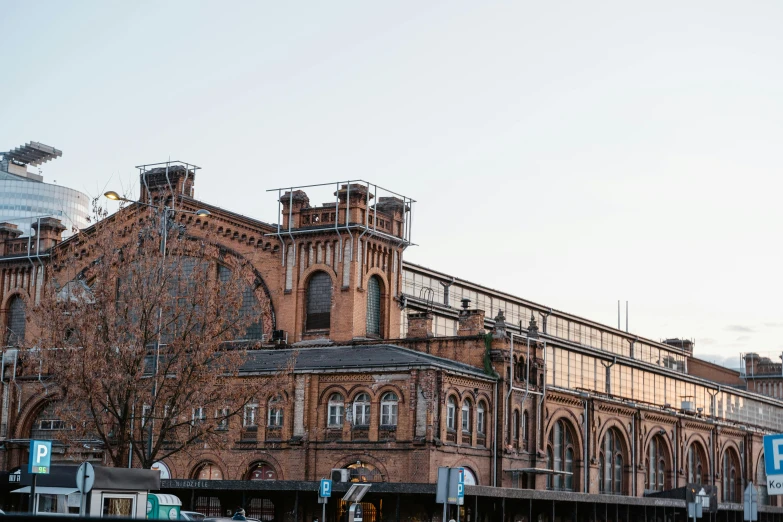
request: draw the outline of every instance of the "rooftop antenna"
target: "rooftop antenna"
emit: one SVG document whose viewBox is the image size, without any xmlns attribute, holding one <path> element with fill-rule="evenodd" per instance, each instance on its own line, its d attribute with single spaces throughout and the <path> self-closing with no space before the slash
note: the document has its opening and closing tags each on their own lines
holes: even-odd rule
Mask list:
<svg viewBox="0 0 783 522">
<path fill-rule="evenodd" d="M 628 323 L 628 319 L 629 303 L 630 302 L 626 301 L 626 332 L 627 334 L 629 330 Z"/>
</svg>

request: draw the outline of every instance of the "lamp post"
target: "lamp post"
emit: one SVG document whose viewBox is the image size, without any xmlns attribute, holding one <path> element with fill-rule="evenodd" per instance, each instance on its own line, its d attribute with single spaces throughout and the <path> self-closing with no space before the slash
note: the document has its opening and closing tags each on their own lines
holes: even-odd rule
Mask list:
<svg viewBox="0 0 783 522">
<path fill-rule="evenodd" d="M 161 257 L 161 264 L 160 273 L 162 282 L 165 269 L 166 255 L 168 235 L 168 220 L 169 212 L 175 212 L 191 214 L 201 217 L 207 217 L 211 215 L 210 211 L 203 209 L 192 211 L 172 208 L 164 205 L 162 208 L 163 212 L 163 216 L 161 222 L 161 241 L 160 245 Z M 153 402 L 156 398 L 160 347 L 161 343 L 162 315 L 162 307 L 159 303 L 158 310 L 157 327 L 155 347 L 155 354 L 153 370 L 152 398 Z M 159 210 L 162 207 L 143 202 L 131 200 L 121 196 L 116 191 L 108 191 L 103 194 L 107 198 L 114 201 L 121 201 L 140 205 Z M 147 455 L 151 461 L 152 453 L 154 418 L 151 414 L 149 429 Z M 129 457 L 129 467 L 131 467 L 132 460 L 132 451 Z M 150 405 L 150 415 L 152 412 L 152 405 Z"/>
</svg>

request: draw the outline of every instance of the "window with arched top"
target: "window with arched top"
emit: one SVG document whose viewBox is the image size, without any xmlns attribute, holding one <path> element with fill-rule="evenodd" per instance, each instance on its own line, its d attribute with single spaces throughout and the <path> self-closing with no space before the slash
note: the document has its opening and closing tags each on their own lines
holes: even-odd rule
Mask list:
<svg viewBox="0 0 783 522">
<path fill-rule="evenodd" d="M 263 338 L 263 323 L 260 317 L 262 310 L 256 297 L 254 289 L 248 283 L 243 283 L 241 287 L 242 289 L 242 303 L 238 311 L 240 317 L 247 319 L 259 318 L 249 323 L 245 331 L 239 335 L 238 339 L 251 340 L 258 340 Z M 218 265 L 218 276 L 221 283 L 225 283 L 229 281 L 232 276 L 232 270 L 222 265 Z"/>
<path fill-rule="evenodd" d="M 529 419 L 528 412 L 525 410 L 522 417 L 522 445 L 523 449 L 527 450 L 528 441 L 529 423 Z"/>
<path fill-rule="evenodd" d="M 397 395 L 392 392 L 386 392 L 381 399 L 381 425 L 385 427 L 397 426 L 398 408 L 398 404 L 399 400 Z"/>
<path fill-rule="evenodd" d="M 652 491 L 663 491 L 665 487 L 666 472 L 669 468 L 666 446 L 662 435 L 658 434 L 653 437 L 649 445 L 645 460 L 645 464 L 647 471 L 645 475 L 646 489 Z"/>
<path fill-rule="evenodd" d="M 268 426 L 272 428 L 278 428 L 283 426 L 284 417 L 283 412 L 283 400 L 281 396 L 277 395 L 270 400 L 268 404 Z"/>
<path fill-rule="evenodd" d="M 353 424 L 356 426 L 369 426 L 370 422 L 371 404 L 369 395 L 366 393 L 360 393 L 355 398 L 353 404 Z"/>
<path fill-rule="evenodd" d="M 332 299 L 332 281 L 330 276 L 325 272 L 319 271 L 312 275 L 308 283 L 306 295 L 306 311 L 305 330 L 328 330 L 330 327 Z"/>
<path fill-rule="evenodd" d="M 485 435 L 485 428 L 486 422 L 485 417 L 486 407 L 483 401 L 478 402 L 476 419 L 477 431 L 480 435 Z"/>
<path fill-rule="evenodd" d="M 383 476 L 379 470 L 374 466 L 366 462 L 358 461 L 347 466 L 346 467 L 349 471 L 351 482 L 384 482 Z"/>
<path fill-rule="evenodd" d="M 599 492 L 618 495 L 622 494 L 622 484 L 623 462 L 622 446 L 619 432 L 614 428 L 610 428 L 605 434 L 600 448 L 599 457 Z"/>
<path fill-rule="evenodd" d="M 344 415 L 344 397 L 339 393 L 334 393 L 330 395 L 328 402 L 328 418 L 327 422 L 329 427 L 333 427 L 337 428 L 342 427 Z"/>
<path fill-rule="evenodd" d="M 688 448 L 687 457 L 687 476 L 688 482 L 702 484 L 707 483 L 706 473 L 707 467 L 703 449 L 697 442 L 693 442 Z"/>
<path fill-rule="evenodd" d="M 512 445 L 516 445 L 518 441 L 519 435 L 520 414 L 518 410 L 514 410 L 512 415 L 512 419 L 510 429 L 511 429 L 510 436 L 510 442 Z"/>
<path fill-rule="evenodd" d="M 447 401 L 447 405 L 446 426 L 448 430 L 456 430 L 456 401 L 454 397 L 450 396 Z"/>
<path fill-rule="evenodd" d="M 379 277 L 375 275 L 369 278 L 367 286 L 367 299 L 366 322 L 366 332 L 368 337 L 381 337 L 382 333 L 381 324 L 381 285 Z"/>
<path fill-rule="evenodd" d="M 563 419 L 556 421 L 549 433 L 547 448 L 547 467 L 552 470 L 552 474 L 548 475 L 547 486 L 549 489 L 572 491 L 574 486 L 574 464 L 573 466 L 575 452 L 574 439 L 571 428 Z"/>
<path fill-rule="evenodd" d="M 464 399 L 461 410 L 461 427 L 463 432 L 468 433 L 472 432 L 472 421 L 471 417 L 472 411 L 472 404 L 470 399 Z"/>
<path fill-rule="evenodd" d="M 195 476 L 196 480 L 223 480 L 222 470 L 215 464 L 211 462 L 206 462 L 199 466 L 196 471 Z"/>
<path fill-rule="evenodd" d="M 741 503 L 743 491 L 741 481 L 741 471 L 738 454 L 733 449 L 729 448 L 724 453 L 723 457 L 722 476 L 722 485 L 723 501 L 728 502 Z"/>
<path fill-rule="evenodd" d="M 10 346 L 19 346 L 24 340 L 26 332 L 26 304 L 23 298 L 17 295 L 11 298 L 8 305 L 7 320 L 7 344 Z"/>
<path fill-rule="evenodd" d="M 251 466 L 246 480 L 256 481 L 261 480 L 277 480 L 277 474 L 274 468 L 269 464 L 265 462 L 258 462 Z"/>
</svg>

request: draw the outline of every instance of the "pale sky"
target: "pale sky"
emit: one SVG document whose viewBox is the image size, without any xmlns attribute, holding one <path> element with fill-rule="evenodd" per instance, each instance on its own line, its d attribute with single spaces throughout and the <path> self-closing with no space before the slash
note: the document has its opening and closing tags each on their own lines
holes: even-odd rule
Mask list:
<svg viewBox="0 0 783 522">
<path fill-rule="evenodd" d="M 783 352 L 781 167 L 783 163 L 783 2 L 456 2 L 229 2 L 0 1 L 2 24 L 0 35 L 0 151 L 33 140 L 62 149 L 63 157 L 43 166 L 44 179 L 97 195 L 108 189 L 138 191 L 135 165 L 173 159 L 200 165 L 195 197 L 273 223 L 277 206 L 266 188 L 364 178 L 416 199 L 410 261 L 614 326 L 618 299 L 630 301 L 630 331 L 649 338 L 694 337 L 697 355 L 738 365 L 740 352 Z"/>
</svg>

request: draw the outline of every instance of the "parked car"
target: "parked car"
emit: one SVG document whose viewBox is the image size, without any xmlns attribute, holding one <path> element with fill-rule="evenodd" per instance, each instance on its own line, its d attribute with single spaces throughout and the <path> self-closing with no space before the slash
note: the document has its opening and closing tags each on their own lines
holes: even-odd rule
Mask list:
<svg viewBox="0 0 783 522">
<path fill-rule="evenodd" d="M 205 519 L 206 515 L 202 513 L 191 511 L 180 511 L 180 520 L 196 521 L 200 522 Z"/>
</svg>

